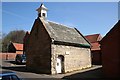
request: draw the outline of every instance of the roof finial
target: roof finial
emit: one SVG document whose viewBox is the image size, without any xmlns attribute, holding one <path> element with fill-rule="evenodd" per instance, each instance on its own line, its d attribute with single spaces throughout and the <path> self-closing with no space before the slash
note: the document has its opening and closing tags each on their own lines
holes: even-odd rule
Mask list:
<svg viewBox="0 0 120 80">
<path fill-rule="evenodd" d="M 41 17 L 45 19 L 46 17 L 47 19 L 47 13 L 48 9 L 45 7 L 43 3 L 41 3 L 40 7 L 35 11 L 38 11 L 38 17 Z"/>
</svg>

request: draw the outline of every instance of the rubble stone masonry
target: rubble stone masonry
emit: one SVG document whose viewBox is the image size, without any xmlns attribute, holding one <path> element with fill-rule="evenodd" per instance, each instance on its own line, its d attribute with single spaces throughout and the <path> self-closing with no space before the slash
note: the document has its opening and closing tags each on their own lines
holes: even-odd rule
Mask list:
<svg viewBox="0 0 120 80">
<path fill-rule="evenodd" d="M 64 68 L 64 73 L 69 72 L 76 70 L 78 70 L 86 68 L 91 67 L 91 55 L 90 48 L 86 48 L 76 47 L 71 46 L 57 45 L 52 44 L 52 46 L 51 44 L 52 48 L 51 46 L 52 50 L 51 54 L 52 52 L 51 65 L 51 72 L 52 74 L 56 74 L 56 60 L 59 55 L 65 56 L 64 57 L 64 64 L 63 62 Z"/>
</svg>

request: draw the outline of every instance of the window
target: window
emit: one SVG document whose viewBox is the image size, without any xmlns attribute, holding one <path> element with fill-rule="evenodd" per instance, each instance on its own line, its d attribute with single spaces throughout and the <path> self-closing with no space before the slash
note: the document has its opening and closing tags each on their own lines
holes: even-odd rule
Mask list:
<svg viewBox="0 0 120 80">
<path fill-rule="evenodd" d="M 45 13 L 41 14 L 45 17 Z"/>
</svg>

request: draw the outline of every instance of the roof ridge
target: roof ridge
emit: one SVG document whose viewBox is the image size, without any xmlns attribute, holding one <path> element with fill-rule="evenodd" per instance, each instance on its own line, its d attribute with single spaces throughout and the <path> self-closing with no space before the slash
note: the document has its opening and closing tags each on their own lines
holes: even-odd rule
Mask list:
<svg viewBox="0 0 120 80">
<path fill-rule="evenodd" d="M 47 31 L 50 37 L 53 38 L 53 36 L 51 35 L 51 30 L 52 30 L 52 32 L 54 34 L 54 33 L 57 34 L 51 26 L 49 23 L 48 20 L 42 19 L 42 18 L 39 18 L 42 22 L 44 26 L 46 26 L 45 28 Z M 47 25 L 49 25 L 50 27 L 47 27 Z M 56 39 L 56 36 L 54 35 L 55 37 L 54 39 Z M 46 25 L 46 24 L 48 24 Z"/>
<path fill-rule="evenodd" d="M 70 28 L 69 26 L 61 24 L 61 23 L 56 22 L 44 19 L 40 18 L 41 22 L 42 21 L 45 28 L 48 32 L 48 35 L 49 33 L 51 40 L 53 37 L 54 41 L 57 41 L 71 43 L 84 44 L 88 44 L 89 46 L 89 43 L 84 39 L 86 38 L 82 37 L 84 35 L 81 35 L 78 33 L 79 32 L 74 29 L 76 28 Z"/>
<path fill-rule="evenodd" d="M 84 36 L 89 36 L 100 35 L 100 33 L 95 33 L 97 34 L 92 34 L 86 35 Z"/>
<path fill-rule="evenodd" d="M 57 22 L 48 20 L 46 21 L 50 22 L 61 25 L 71 29 L 74 29 L 74 27 L 70 27 L 70 26 Z"/>
</svg>

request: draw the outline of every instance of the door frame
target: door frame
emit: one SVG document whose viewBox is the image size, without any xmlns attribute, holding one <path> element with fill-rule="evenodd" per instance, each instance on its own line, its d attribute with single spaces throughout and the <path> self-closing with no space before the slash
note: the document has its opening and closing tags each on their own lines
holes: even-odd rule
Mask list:
<svg viewBox="0 0 120 80">
<path fill-rule="evenodd" d="M 56 59 L 56 66 L 57 66 L 57 58 L 62 59 L 61 60 L 61 73 L 64 73 L 64 56 L 62 55 L 58 55 L 58 56 Z M 60 73 L 57 73 L 57 67 L 56 69 L 56 73 L 58 74 Z"/>
</svg>

